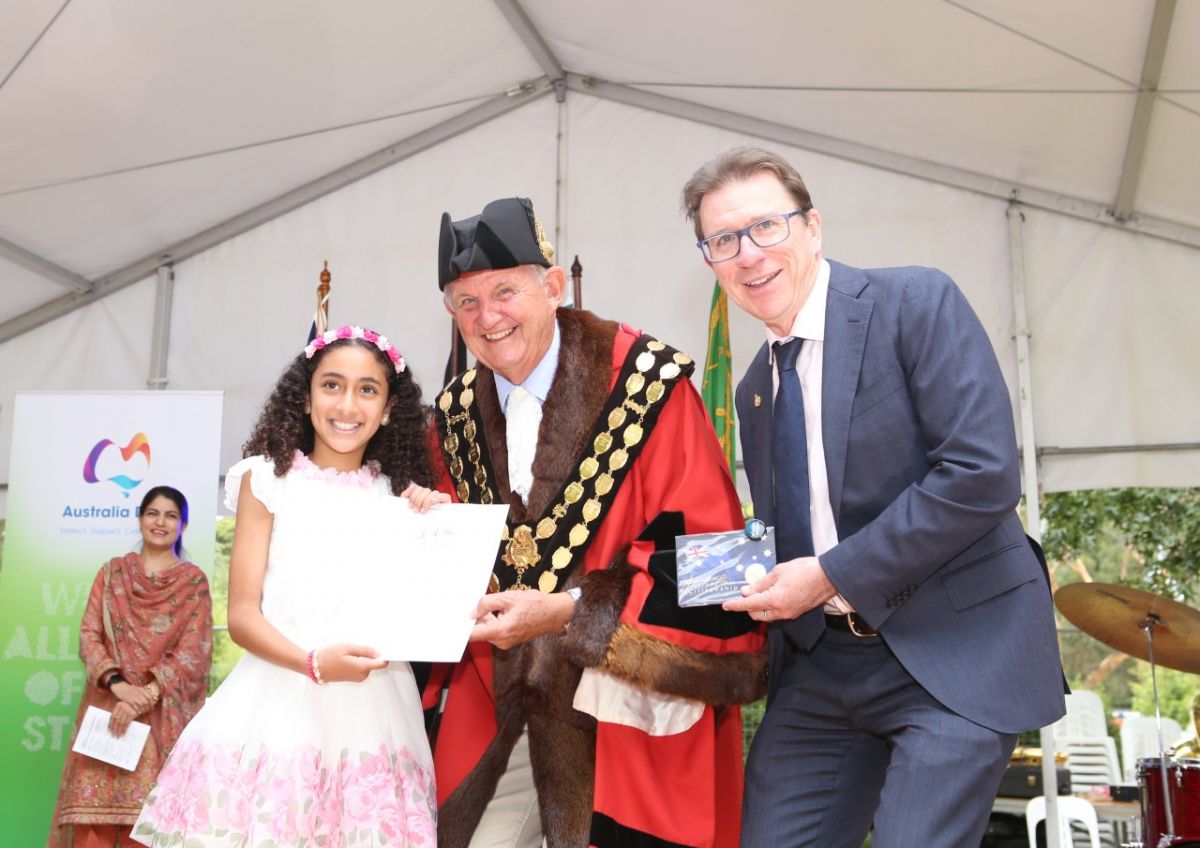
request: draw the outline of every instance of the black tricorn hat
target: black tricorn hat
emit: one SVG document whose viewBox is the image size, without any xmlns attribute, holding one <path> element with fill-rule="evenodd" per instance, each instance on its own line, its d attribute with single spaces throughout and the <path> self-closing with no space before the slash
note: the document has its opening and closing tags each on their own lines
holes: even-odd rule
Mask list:
<svg viewBox="0 0 1200 848">
<path fill-rule="evenodd" d="M 441 220 L 438 264 L 439 286 L 442 290 L 465 272 L 509 268 L 532 263 L 550 268 L 554 251 L 534 213 L 531 201 L 525 198 L 513 197 L 492 201 L 485 206 L 481 214 L 453 222 L 448 213 L 443 213 Z"/>
</svg>

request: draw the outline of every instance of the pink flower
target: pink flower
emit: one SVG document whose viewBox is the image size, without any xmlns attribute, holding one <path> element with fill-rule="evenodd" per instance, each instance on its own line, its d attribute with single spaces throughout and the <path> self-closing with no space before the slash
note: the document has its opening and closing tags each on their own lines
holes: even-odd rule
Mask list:
<svg viewBox="0 0 1200 848">
<path fill-rule="evenodd" d="M 187 752 L 176 749 L 158 776 L 157 783 L 158 794 L 175 792 L 183 785 L 185 777 L 180 762 L 187 756 Z"/>
<path fill-rule="evenodd" d="M 363 329 L 363 339 L 372 343 L 377 343 L 379 339 L 379 333 L 369 329 Z"/>
<path fill-rule="evenodd" d="M 404 811 L 394 798 L 387 798 L 382 800 L 377 809 L 378 828 L 387 838 L 389 842 L 397 840 L 404 835 L 407 828 L 406 823 L 406 817 Z M 400 840 L 400 844 L 407 844 L 404 840 Z"/>
<path fill-rule="evenodd" d="M 288 807 L 294 796 L 295 787 L 288 773 L 283 769 L 273 774 L 263 783 L 258 786 L 260 795 L 272 806 L 278 811 L 282 811 Z"/>
<path fill-rule="evenodd" d="M 352 779 L 352 785 L 365 787 L 374 792 L 390 791 L 395 783 L 395 779 L 386 750 L 381 746 L 379 753 L 364 757 Z"/>
<path fill-rule="evenodd" d="M 244 832 L 249 828 L 253 809 L 250 796 L 235 793 L 229 795 L 226 801 L 220 817 L 224 826 L 228 827 L 232 832 L 239 833 Z"/>
<path fill-rule="evenodd" d="M 401 356 L 398 350 L 393 347 L 389 347 L 386 352 L 393 364 L 397 364 L 401 361 Z"/>
<path fill-rule="evenodd" d="M 210 767 L 222 783 L 231 784 L 236 780 L 241 764 L 241 750 L 232 744 L 225 744 L 210 752 L 209 759 Z"/>
<path fill-rule="evenodd" d="M 361 826 L 371 826 L 374 821 L 374 814 L 377 804 L 376 794 L 369 787 L 362 785 L 355 785 L 348 788 L 344 794 L 344 808 L 347 820 L 351 823 Z"/>
<path fill-rule="evenodd" d="M 432 846 L 436 845 L 436 820 L 433 809 L 419 811 L 409 816 L 407 821 L 406 845 L 413 846 L 425 845 Z"/>
<path fill-rule="evenodd" d="M 311 814 L 316 821 L 322 824 L 331 837 L 330 845 L 332 845 L 334 836 L 341 833 L 342 819 L 342 799 L 341 792 L 332 785 L 329 790 L 316 798 L 311 808 Z"/>
<path fill-rule="evenodd" d="M 297 754 L 297 769 L 303 786 L 311 788 L 316 786 L 321 775 L 321 769 L 322 765 L 320 753 L 315 746 L 307 745 Z"/>
<path fill-rule="evenodd" d="M 336 336 L 337 339 L 348 339 L 352 338 L 352 328 L 349 326 L 343 326 L 337 329 Z"/>
<path fill-rule="evenodd" d="M 273 811 L 268 823 L 268 830 L 277 840 L 281 844 L 288 844 L 294 842 L 297 834 L 297 820 L 294 805 L 289 805 L 285 807 L 278 807 Z"/>
<path fill-rule="evenodd" d="M 210 820 L 207 795 L 195 795 L 180 798 L 179 814 L 178 819 L 182 828 L 186 831 L 203 831 L 209 828 Z"/>
<path fill-rule="evenodd" d="M 324 348 L 326 344 L 326 342 L 323 336 L 318 336 L 320 337 L 315 338 L 311 344 L 312 347 L 316 350 L 320 350 Z"/>
<path fill-rule="evenodd" d="M 181 825 L 180 796 L 174 792 L 166 792 L 156 789 L 155 793 L 147 803 L 147 808 L 152 820 L 156 822 L 156 826 L 160 831 L 169 832 L 179 829 Z"/>
</svg>

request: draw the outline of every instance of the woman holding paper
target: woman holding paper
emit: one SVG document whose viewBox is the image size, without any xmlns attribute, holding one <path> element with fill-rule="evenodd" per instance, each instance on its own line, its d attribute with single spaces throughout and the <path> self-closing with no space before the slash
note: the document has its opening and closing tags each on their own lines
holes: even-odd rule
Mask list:
<svg viewBox="0 0 1200 848">
<path fill-rule="evenodd" d="M 183 729 L 204 703 L 211 659 L 212 633 L 211 601 L 206 576 L 197 566 L 183 561 L 182 535 L 187 523 L 187 502 L 183 494 L 170 486 L 158 486 L 145 493 L 139 512 L 142 551 L 113 558 L 101 568 L 94 581 L 81 624 L 80 653 L 86 667 L 87 683 L 76 721 L 76 736 L 90 708 L 106 711 L 107 718 L 87 735 L 124 738 L 132 721 L 149 724 L 149 733 L 133 771 L 69 750 L 48 842 L 50 847 L 97 848 L 129 844 L 128 834 L 167 756 Z"/>
<path fill-rule="evenodd" d="M 433 845 L 435 840 L 433 768 L 417 690 L 408 662 L 389 662 L 372 647 L 347 641 L 362 614 L 363 599 L 382 590 L 369 579 L 380 553 L 381 515 L 403 494 L 417 511 L 449 498 L 424 488 L 432 482 L 425 445 L 426 417 L 418 388 L 395 346 L 373 331 L 347 326 L 319 335 L 289 366 L 277 383 L 244 450 L 247 456 L 226 474 L 226 503 L 238 513 L 230 567 L 229 621 L 231 637 L 248 651 L 178 741 L 132 832 L 134 839 L 153 846 L 243 846 Z"/>
</svg>

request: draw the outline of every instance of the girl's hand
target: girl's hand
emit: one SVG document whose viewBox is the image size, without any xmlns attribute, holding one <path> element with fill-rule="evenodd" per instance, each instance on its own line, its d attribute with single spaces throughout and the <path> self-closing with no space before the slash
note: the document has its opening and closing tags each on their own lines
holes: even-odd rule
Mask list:
<svg viewBox="0 0 1200 848">
<path fill-rule="evenodd" d="M 373 648 L 347 643 L 341 643 L 321 648 L 316 657 L 321 677 L 326 683 L 337 682 L 363 682 L 371 671 L 387 667 L 388 661 L 377 658 L 377 653 Z"/>
<path fill-rule="evenodd" d="M 124 735 L 131 721 L 135 718 L 137 714 L 131 705 L 121 700 L 114 708 L 111 715 L 108 727 L 112 735 L 119 738 Z"/>
<path fill-rule="evenodd" d="M 411 482 L 408 487 L 402 492 L 402 496 L 407 497 L 411 508 L 418 513 L 426 513 L 431 506 L 444 503 L 449 503 L 451 499 L 449 495 L 439 491 L 423 487 Z"/>
<path fill-rule="evenodd" d="M 139 715 L 148 711 L 153 705 L 153 699 L 144 687 L 135 686 L 127 682 L 116 682 L 110 687 L 110 691 L 118 698 L 120 702 L 132 708 L 134 715 Z"/>
</svg>

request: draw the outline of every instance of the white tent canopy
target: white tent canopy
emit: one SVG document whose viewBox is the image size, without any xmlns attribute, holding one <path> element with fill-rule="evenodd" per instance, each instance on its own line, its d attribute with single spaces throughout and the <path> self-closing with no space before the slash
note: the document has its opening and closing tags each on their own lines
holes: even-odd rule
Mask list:
<svg viewBox="0 0 1200 848">
<path fill-rule="evenodd" d="M 782 152 L 804 173 L 824 222 L 826 255 L 856 265 L 928 264 L 944 268 L 962 285 L 987 327 L 1009 380 L 1023 443 L 1036 445 L 1038 482 L 1047 490 L 1127 485 L 1200 485 L 1200 345 L 1195 328 L 1200 300 L 1200 3 L 1168 0 L 929 0 L 804 3 L 770 0 L 582 4 L 541 0 L 458 0 L 450 3 L 192 0 L 166 4 L 152 0 L 2 0 L 0 18 L 0 483 L 7 480 L 13 393 L 41 389 L 221 389 L 227 393 L 221 461 L 232 463 L 274 378 L 304 342 L 321 262 L 334 272 L 332 319 L 372 325 L 399 341 L 428 398 L 438 389 L 450 341 L 434 273 L 438 217 L 474 215 L 490 198 L 531 196 L 567 264 L 576 253 L 584 263 L 584 306 L 639 326 L 703 358 L 712 279 L 678 210 L 680 187 L 696 166 L 736 143 L 760 144 Z M 734 369 L 740 375 L 763 336 L 754 321 L 738 313 L 733 320 Z"/>
</svg>

